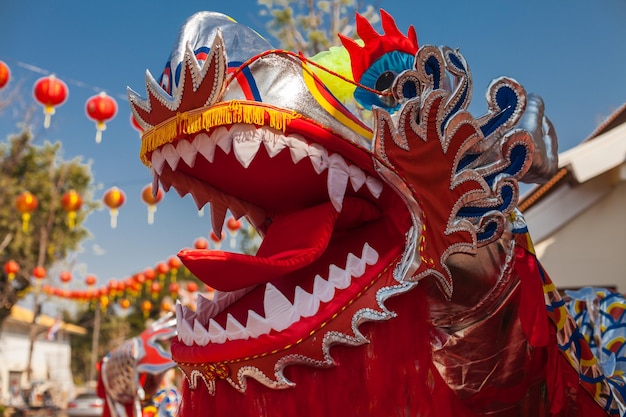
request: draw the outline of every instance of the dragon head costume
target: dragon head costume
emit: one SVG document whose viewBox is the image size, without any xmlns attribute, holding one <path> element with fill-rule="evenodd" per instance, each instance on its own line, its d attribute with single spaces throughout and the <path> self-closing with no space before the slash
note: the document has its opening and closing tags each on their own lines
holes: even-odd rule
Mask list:
<svg viewBox="0 0 626 417">
<path fill-rule="evenodd" d="M 132 114 L 143 128 L 141 160 L 153 173 L 154 185 L 191 195 L 199 208 L 209 205 L 213 230 L 219 237 L 228 210 L 237 218 L 245 217 L 263 239 L 255 255 L 209 250 L 182 250 L 178 255 L 189 270 L 217 291 L 213 300 L 199 298 L 196 309 L 177 306 L 177 336 L 172 343 L 172 357 L 185 376 L 181 416 L 416 416 L 603 415 L 618 411 L 621 396 L 603 375 L 566 312 L 558 294 L 535 258 L 521 212 L 517 211 L 518 181 L 542 181 L 556 168 L 556 136 L 538 96 L 528 94 L 513 78 L 497 78 L 486 89 L 487 113 L 475 118 L 468 110 L 473 87 L 469 67 L 458 50 L 419 44 L 413 28 L 402 34 L 389 14 L 381 10 L 382 34 L 357 14 L 358 41 L 342 38 L 343 46 L 311 58 L 293 52 L 273 49 L 258 33 L 217 12 L 197 12 L 184 24 L 159 81 L 147 72 L 145 99 L 129 89 Z"/>
</svg>

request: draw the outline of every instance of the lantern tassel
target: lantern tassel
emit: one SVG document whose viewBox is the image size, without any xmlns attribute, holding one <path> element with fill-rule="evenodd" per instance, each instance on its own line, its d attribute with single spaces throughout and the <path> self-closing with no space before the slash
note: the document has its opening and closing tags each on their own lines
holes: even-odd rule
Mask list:
<svg viewBox="0 0 626 417">
<path fill-rule="evenodd" d="M 23 213 L 22 216 L 22 229 L 24 233 L 28 233 L 29 227 L 30 213 Z"/>
<path fill-rule="evenodd" d="M 118 210 L 114 208 L 112 209 L 110 209 L 111 223 L 111 228 L 115 229 L 117 226 L 117 222 Z"/>
<path fill-rule="evenodd" d="M 102 313 L 105 313 L 109 303 L 108 297 L 104 296 L 103 295 L 100 299 L 100 306 Z"/>
<path fill-rule="evenodd" d="M 72 211 L 68 213 L 68 226 L 70 230 L 74 230 L 75 227 L 76 213 L 75 211 Z"/>
<path fill-rule="evenodd" d="M 102 137 L 102 133 L 105 129 L 106 131 L 106 124 L 103 122 L 97 122 L 96 125 L 96 134 L 95 139 L 96 143 L 101 143 Z"/>
<path fill-rule="evenodd" d="M 53 106 L 47 105 L 45 106 L 44 107 L 44 128 L 48 129 L 51 123 L 51 117 L 55 112 L 55 110 Z"/>
<path fill-rule="evenodd" d="M 149 205 L 148 208 L 148 224 L 153 224 L 154 222 L 154 215 L 156 211 L 157 210 L 155 205 Z"/>
</svg>

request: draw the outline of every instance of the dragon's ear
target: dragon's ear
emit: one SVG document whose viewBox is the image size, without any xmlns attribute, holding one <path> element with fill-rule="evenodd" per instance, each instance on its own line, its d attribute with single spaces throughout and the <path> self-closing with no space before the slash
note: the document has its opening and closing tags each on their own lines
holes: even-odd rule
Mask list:
<svg viewBox="0 0 626 417">
<path fill-rule="evenodd" d="M 380 9 L 382 25 L 384 32 L 382 35 L 378 33 L 364 16 L 357 14 L 356 19 L 357 34 L 363 42 L 362 46 L 356 41 L 340 34 L 339 36 L 342 43 L 349 53 L 353 77 L 357 82 L 361 82 L 364 73 L 368 71 L 372 66 L 376 62 L 386 54 L 393 52 L 403 53 L 412 57 L 417 53 L 418 47 L 417 35 L 413 26 L 410 26 L 406 36 L 398 29 L 393 17 L 385 11 Z"/>
<path fill-rule="evenodd" d="M 417 36 L 414 27 L 410 27 L 406 36 L 399 30 L 393 18 L 388 13 L 381 9 L 381 19 L 384 32 L 381 36 L 364 16 L 357 14 L 356 19 L 357 34 L 362 40 L 361 44 L 344 36 L 338 35 L 349 54 L 353 77 L 356 82 L 370 90 L 360 87 L 355 90 L 354 97 L 363 107 L 370 109 L 374 106 L 382 107 L 390 111 L 398 107 L 389 90 L 399 73 L 413 68 L 415 54 L 418 50 Z M 371 90 L 382 92 L 377 94 Z"/>
</svg>

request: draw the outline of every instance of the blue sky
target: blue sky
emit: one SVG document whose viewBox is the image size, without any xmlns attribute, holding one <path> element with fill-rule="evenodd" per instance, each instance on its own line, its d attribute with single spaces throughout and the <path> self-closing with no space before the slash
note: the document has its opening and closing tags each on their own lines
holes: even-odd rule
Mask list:
<svg viewBox="0 0 626 417">
<path fill-rule="evenodd" d="M 141 189 L 152 180 L 148 170 L 139 160 L 140 139 L 130 124 L 126 87 L 145 95 L 144 75 L 147 68 L 158 77 L 168 57 L 178 30 L 187 17 L 199 10 L 212 10 L 225 13 L 255 29 L 276 46 L 276 41 L 269 37 L 255 0 L 205 1 L 127 1 L 88 2 L 75 0 L 43 1 L 2 0 L 0 11 L 0 59 L 11 67 L 12 83 L 0 92 L 0 98 L 17 89 L 19 97 L 0 113 L 0 138 L 16 132 L 21 112 L 32 105 L 36 106 L 34 125 L 37 143 L 61 140 L 65 159 L 79 157 L 90 164 L 97 186 L 95 197 L 100 199 L 105 189 L 116 186 L 124 190 L 128 202 L 120 209 L 117 229 L 111 229 L 107 210 L 93 212 L 85 224 L 94 236 L 83 243 L 83 251 L 75 254 L 58 271 L 70 265 L 82 265 L 74 274 L 74 286 L 79 288 L 86 273 L 95 274 L 102 284 L 112 278 L 122 279 L 168 258 L 200 236 L 207 237 L 211 229 L 208 215 L 200 218 L 190 198 L 181 198 L 172 190 L 157 208 L 154 225 L 147 224 L 147 208 L 140 198 Z M 549 115 L 556 127 L 561 151 L 573 147 L 589 135 L 601 121 L 626 101 L 626 0 L 571 1 L 507 0 L 424 2 L 417 0 L 383 0 L 373 3 L 393 14 L 402 32 L 411 24 L 416 27 L 420 44 L 446 45 L 460 50 L 469 64 L 474 82 L 472 113 L 477 116 L 485 111 L 485 90 L 491 79 L 504 75 L 517 79 L 528 91 L 543 95 Z M 57 109 L 49 129 L 44 129 L 41 108 L 32 100 L 32 87 L 37 78 L 52 72 L 66 82 L 70 90 L 68 101 Z M 86 117 L 84 108 L 87 98 L 103 90 L 118 100 L 118 115 L 108 124 L 101 143 L 96 145 L 94 123 Z"/>
</svg>

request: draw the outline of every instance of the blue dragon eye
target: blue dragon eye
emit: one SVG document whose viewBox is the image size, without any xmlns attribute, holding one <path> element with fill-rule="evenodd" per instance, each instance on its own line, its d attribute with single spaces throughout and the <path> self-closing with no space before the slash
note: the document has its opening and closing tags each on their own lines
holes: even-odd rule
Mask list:
<svg viewBox="0 0 626 417">
<path fill-rule="evenodd" d="M 370 66 L 361 76 L 360 83 L 365 86 L 376 91 L 383 92 L 389 89 L 398 75 L 404 71 L 413 68 L 414 60 L 413 55 L 397 51 L 393 51 L 385 54 Z M 385 109 L 388 111 L 393 111 L 397 109 L 399 105 L 393 97 L 379 94 L 357 87 L 354 93 L 354 97 L 364 108 L 369 109 L 374 105 Z"/>
<path fill-rule="evenodd" d="M 374 89 L 382 92 L 390 88 L 397 75 L 394 71 L 389 70 L 384 72 L 380 75 L 376 81 Z"/>
</svg>

